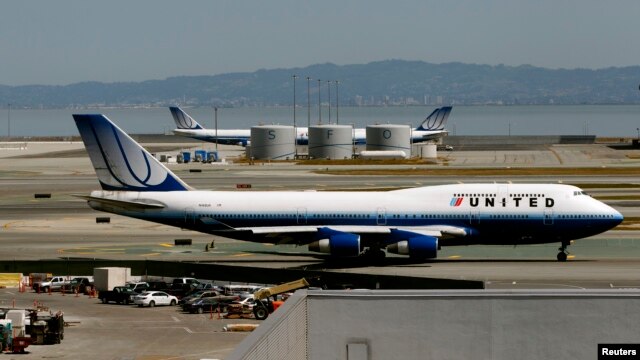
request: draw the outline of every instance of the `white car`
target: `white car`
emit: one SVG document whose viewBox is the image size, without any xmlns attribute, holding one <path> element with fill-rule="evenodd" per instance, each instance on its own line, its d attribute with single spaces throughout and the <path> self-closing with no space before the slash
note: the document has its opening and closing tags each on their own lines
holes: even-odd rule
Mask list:
<svg viewBox="0 0 640 360">
<path fill-rule="evenodd" d="M 252 310 L 255 304 L 256 304 L 256 300 L 251 296 L 237 302 L 243 306 L 243 308 L 247 308 Z"/>
<path fill-rule="evenodd" d="M 140 294 L 133 297 L 134 303 L 141 307 L 146 306 L 153 307 L 157 305 L 166 305 L 175 306 L 178 302 L 177 297 L 173 296 L 161 291 L 151 291 L 149 292 L 144 292 Z"/>
</svg>

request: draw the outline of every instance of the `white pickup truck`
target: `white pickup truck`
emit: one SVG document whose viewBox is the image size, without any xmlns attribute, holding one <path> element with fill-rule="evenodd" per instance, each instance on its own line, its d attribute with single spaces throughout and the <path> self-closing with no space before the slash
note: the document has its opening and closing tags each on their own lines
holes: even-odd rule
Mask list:
<svg viewBox="0 0 640 360">
<path fill-rule="evenodd" d="M 63 284 L 67 283 L 67 279 L 66 281 L 64 276 L 57 276 L 53 277 L 47 278 L 40 282 L 34 282 L 33 287 L 34 291 L 48 292 L 49 290 L 54 291 L 59 291 Z"/>
</svg>

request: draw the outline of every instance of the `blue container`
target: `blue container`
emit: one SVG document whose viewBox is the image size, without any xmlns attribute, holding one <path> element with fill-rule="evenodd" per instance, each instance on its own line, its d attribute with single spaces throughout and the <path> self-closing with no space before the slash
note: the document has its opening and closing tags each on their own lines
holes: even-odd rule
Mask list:
<svg viewBox="0 0 640 360">
<path fill-rule="evenodd" d="M 213 152 L 208 152 L 207 156 L 209 161 L 216 162 L 218 162 L 218 152 L 216 151 L 211 151 Z"/>
<path fill-rule="evenodd" d="M 189 163 L 191 160 L 191 153 L 189 152 L 184 152 L 182 153 L 183 157 L 183 162 L 185 163 Z"/>
<path fill-rule="evenodd" d="M 195 161 L 207 162 L 207 151 L 205 150 L 196 150 L 195 153 Z"/>
</svg>

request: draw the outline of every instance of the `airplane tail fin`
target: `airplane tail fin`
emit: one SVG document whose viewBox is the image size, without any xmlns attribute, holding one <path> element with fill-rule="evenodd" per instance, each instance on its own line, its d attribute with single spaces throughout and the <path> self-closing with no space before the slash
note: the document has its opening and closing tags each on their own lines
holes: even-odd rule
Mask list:
<svg viewBox="0 0 640 360">
<path fill-rule="evenodd" d="M 73 117 L 84 143 L 102 187 L 105 190 L 142 191 L 179 191 L 190 190 L 189 186 L 175 175 L 122 130 L 102 114 L 74 114 Z"/>
<path fill-rule="evenodd" d="M 205 129 L 201 125 L 179 107 L 169 107 L 171 113 L 178 129 L 189 129 L 196 130 Z"/>
<path fill-rule="evenodd" d="M 447 106 L 435 109 L 422 123 L 420 126 L 414 130 L 429 131 L 433 131 L 444 130 L 444 129 L 452 108 L 451 106 Z"/>
</svg>

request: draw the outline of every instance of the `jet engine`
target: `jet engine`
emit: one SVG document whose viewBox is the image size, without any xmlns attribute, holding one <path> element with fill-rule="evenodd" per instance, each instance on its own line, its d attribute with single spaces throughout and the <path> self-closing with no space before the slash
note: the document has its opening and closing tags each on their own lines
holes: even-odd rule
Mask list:
<svg viewBox="0 0 640 360">
<path fill-rule="evenodd" d="M 420 259 L 435 258 L 437 257 L 438 243 L 438 238 L 431 236 L 414 233 L 406 231 L 396 230 L 392 230 L 392 238 L 400 240 L 387 246 L 387 252 L 402 255 L 407 255 L 412 258 Z"/>
<path fill-rule="evenodd" d="M 311 251 L 325 253 L 342 257 L 357 257 L 360 253 L 360 236 L 355 234 L 337 231 L 327 228 L 320 228 L 317 234 L 318 240 L 308 244 L 308 249 Z"/>
</svg>

